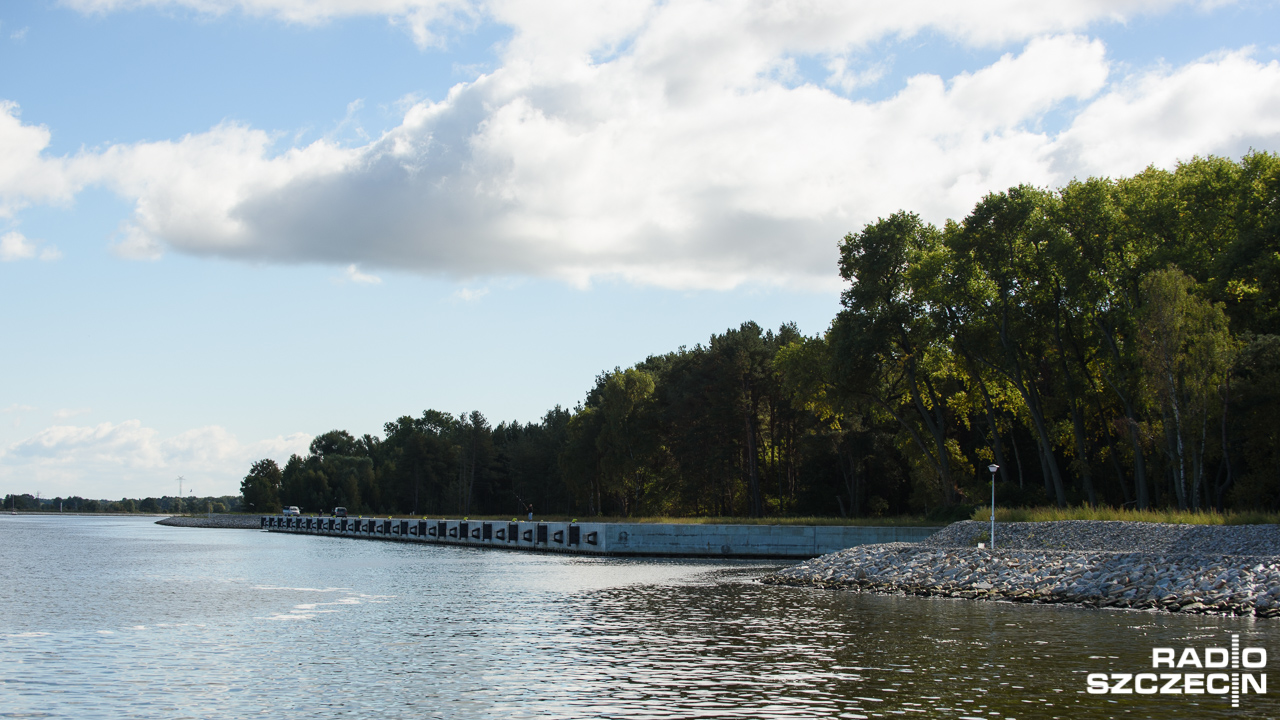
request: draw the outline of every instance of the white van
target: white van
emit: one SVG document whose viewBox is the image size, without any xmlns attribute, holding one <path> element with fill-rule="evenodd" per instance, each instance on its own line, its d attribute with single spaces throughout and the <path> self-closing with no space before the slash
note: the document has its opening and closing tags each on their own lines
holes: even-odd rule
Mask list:
<svg viewBox="0 0 1280 720">
<path fill-rule="evenodd" d="M 300 511 L 298 506 L 289 506 L 282 511 L 282 514 L 286 516 L 296 516 L 300 515 Z"/>
</svg>

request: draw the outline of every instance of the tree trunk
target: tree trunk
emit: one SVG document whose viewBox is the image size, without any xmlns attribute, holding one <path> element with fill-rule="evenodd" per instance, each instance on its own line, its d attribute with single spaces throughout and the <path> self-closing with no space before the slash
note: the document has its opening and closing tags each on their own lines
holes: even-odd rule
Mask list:
<svg viewBox="0 0 1280 720">
<path fill-rule="evenodd" d="M 1077 452 L 1078 470 L 1080 474 L 1080 478 L 1090 506 L 1097 506 L 1097 500 L 1087 454 L 1085 431 L 1082 414 L 1079 407 L 1079 403 L 1073 400 L 1072 405 L 1073 433 Z"/>
<path fill-rule="evenodd" d="M 1145 459 L 1141 445 L 1141 439 L 1138 433 L 1139 424 L 1132 406 L 1126 403 L 1127 426 L 1129 431 L 1134 457 L 1134 480 L 1137 509 L 1142 510 L 1150 508 L 1152 504 L 1146 474 Z"/>
<path fill-rule="evenodd" d="M 1228 437 L 1228 413 L 1230 394 L 1230 375 L 1228 374 L 1224 382 L 1222 391 L 1223 395 L 1223 408 L 1221 421 L 1222 447 L 1222 460 L 1219 471 L 1219 478 L 1225 469 L 1225 480 L 1220 482 L 1215 477 L 1215 505 L 1219 512 L 1224 512 L 1224 494 L 1229 491 L 1234 481 L 1230 460 Z"/>
<path fill-rule="evenodd" d="M 1024 472 L 1016 439 L 1013 426 L 1011 424 L 1011 432 L 1010 443 L 1013 448 L 1018 471 L 1019 488 L 1024 490 Z"/>
</svg>

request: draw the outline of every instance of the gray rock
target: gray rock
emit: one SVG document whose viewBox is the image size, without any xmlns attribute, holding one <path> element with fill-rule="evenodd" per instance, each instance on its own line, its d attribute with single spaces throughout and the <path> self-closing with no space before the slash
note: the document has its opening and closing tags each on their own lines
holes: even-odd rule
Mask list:
<svg viewBox="0 0 1280 720">
<path fill-rule="evenodd" d="M 1269 617 L 1280 615 L 1280 526 L 1199 526 L 1069 521 L 1056 523 L 1006 523 L 996 525 L 997 550 L 977 549 L 970 540 L 990 528 L 984 523 L 956 523 L 919 544 L 899 543 L 853 547 L 781 571 L 763 580 L 770 583 L 844 588 L 861 591 L 1011 600 L 1025 602 L 1075 603 L 1090 607 L 1161 609 L 1171 612 L 1241 614 Z"/>
<path fill-rule="evenodd" d="M 211 515 L 183 516 L 175 516 L 158 520 L 156 524 L 179 527 L 218 528 L 227 529 L 261 529 L 261 517 L 256 515 L 213 514 Z"/>
</svg>

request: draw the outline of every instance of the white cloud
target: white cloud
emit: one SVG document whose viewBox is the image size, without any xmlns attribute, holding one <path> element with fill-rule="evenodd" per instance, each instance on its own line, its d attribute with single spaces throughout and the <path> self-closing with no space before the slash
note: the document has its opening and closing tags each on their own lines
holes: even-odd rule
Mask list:
<svg viewBox="0 0 1280 720">
<path fill-rule="evenodd" d="M 47 127 L 22 124 L 18 116 L 18 106 L 9 100 L 0 100 L 0 217 L 10 217 L 19 209 L 33 203 L 67 201 L 83 184 L 65 158 L 48 158 L 41 155 L 52 137 Z"/>
<path fill-rule="evenodd" d="M 798 4 L 618 1 L 610 4 L 489 2 L 482 12 L 515 30 L 496 70 L 453 88 L 445 99 L 410 106 L 400 126 L 367 144 L 346 148 L 329 139 L 281 151 L 265 132 L 230 123 L 174 141 L 126 145 L 44 162 L 59 166 L 65 187 L 102 181 L 136 204 L 114 250 L 125 257 L 158 257 L 163 249 L 257 261 L 330 263 L 347 269 L 347 281 L 376 277 L 358 268 L 399 268 L 466 279 L 502 275 L 556 277 L 581 286 L 603 276 L 669 287 L 727 288 L 744 282 L 834 286 L 835 241 L 845 232 L 902 207 L 936 220 L 964 214 L 984 192 L 1018 183 L 1057 184 L 1077 174 L 1131 172 L 1135 162 L 1168 164 L 1191 155 L 1278 147 L 1276 70 L 1240 52 L 1132 77 L 1115 77 L 1101 41 L 1059 32 L 1169 8 L 1174 1 L 1031 3 L 1009 1 Z M 846 97 L 822 87 L 782 82 L 798 54 L 828 58 L 829 84 L 845 89 L 873 80 L 877 69 L 850 66 L 856 49 L 878 39 L 908 36 L 928 29 L 970 44 L 1024 43 L 989 66 L 950 78 L 915 75 L 893 96 L 876 102 Z M 192 2 L 179 3 L 213 13 L 234 9 L 308 23 L 362 11 L 354 3 Z M 47 130 L 17 124 L 15 106 L 0 107 L 0 121 L 25 130 L 26 159 L 47 145 Z M 1042 129 L 1048 114 L 1068 113 L 1066 130 L 1054 135 Z M 395 18 L 412 4 L 387 3 L 372 10 Z M 80 2 L 79 8 L 113 9 L 138 2 Z"/>
<path fill-rule="evenodd" d="M 41 241 L 28 239 L 22 234 L 16 231 L 11 231 L 0 236 L 0 261 L 8 262 L 34 258 L 38 257 L 41 261 L 53 261 L 61 258 L 62 254 L 55 246 L 40 247 Z"/>
<path fill-rule="evenodd" d="M 485 296 L 489 293 L 489 289 L 486 287 L 482 288 L 461 288 L 453 293 L 453 298 L 466 302 L 471 302 L 479 299 Z"/>
<path fill-rule="evenodd" d="M 120 238 L 111 244 L 110 248 L 113 253 L 122 258 L 133 260 L 159 260 L 163 254 L 163 246 L 160 241 L 132 223 L 124 223 L 120 229 Z"/>
<path fill-rule="evenodd" d="M 113 494 L 154 495 L 166 492 L 171 480 L 179 475 L 200 483 L 211 494 L 235 494 L 240 480 L 252 462 L 267 456 L 282 462 L 292 453 L 305 453 L 312 437 L 301 432 L 244 444 L 222 427 L 212 426 L 190 430 L 167 438 L 135 419 L 115 424 L 107 422 L 91 426 L 54 425 L 0 451 L 0 477 L 60 492 L 96 497 L 93 487 L 110 485 Z"/>
<path fill-rule="evenodd" d="M 36 244 L 26 238 L 20 233 L 13 231 L 0 236 L 0 261 L 13 261 L 35 257 L 37 252 Z"/>
<path fill-rule="evenodd" d="M 56 419 L 65 419 L 85 414 L 91 412 L 91 408 L 79 408 L 71 409 L 65 408 L 54 411 L 52 415 Z"/>
<path fill-rule="evenodd" d="M 0 410 L 3 413 L 27 412 L 37 409 L 33 406 L 15 403 Z"/>
<path fill-rule="evenodd" d="M 1178 160 L 1211 153 L 1238 155 L 1252 148 L 1278 150 L 1276 140 L 1280 135 L 1280 62 L 1263 64 L 1253 59 L 1250 48 L 1201 60 L 1179 68 L 1162 68 L 1136 76 L 1112 90 L 1082 111 L 1058 140 L 1056 154 L 1062 164 L 1093 174 L 1132 174 L 1151 164 L 1168 167 Z"/>
<path fill-rule="evenodd" d="M 383 281 L 379 277 L 369 274 L 361 272 L 355 264 L 347 265 L 345 277 L 348 281 L 360 284 L 379 284 Z"/>
<path fill-rule="evenodd" d="M 863 68 L 859 69 L 852 66 L 848 57 L 834 57 L 828 61 L 826 67 L 830 74 L 825 82 L 827 86 L 839 88 L 847 94 L 858 88 L 874 84 L 882 79 L 888 70 L 885 62 L 874 62 Z"/>
</svg>

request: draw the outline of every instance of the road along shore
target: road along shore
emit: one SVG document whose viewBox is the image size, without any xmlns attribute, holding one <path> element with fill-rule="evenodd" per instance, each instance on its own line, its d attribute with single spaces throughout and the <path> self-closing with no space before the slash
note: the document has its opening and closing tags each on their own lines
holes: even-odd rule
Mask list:
<svg viewBox="0 0 1280 720">
<path fill-rule="evenodd" d="M 842 589 L 855 591 L 1039 603 L 1071 603 L 1091 607 L 1109 607 L 1189 613 L 1208 613 L 1272 617 L 1280 614 L 1280 525 L 1235 526 L 1179 525 L 1105 521 L 1069 521 L 1038 523 L 996 523 L 996 549 L 975 547 L 978 542 L 988 543 L 989 524 L 967 521 L 953 524 L 921 542 L 862 545 L 821 556 L 765 577 L 765 583 Z"/>
</svg>

